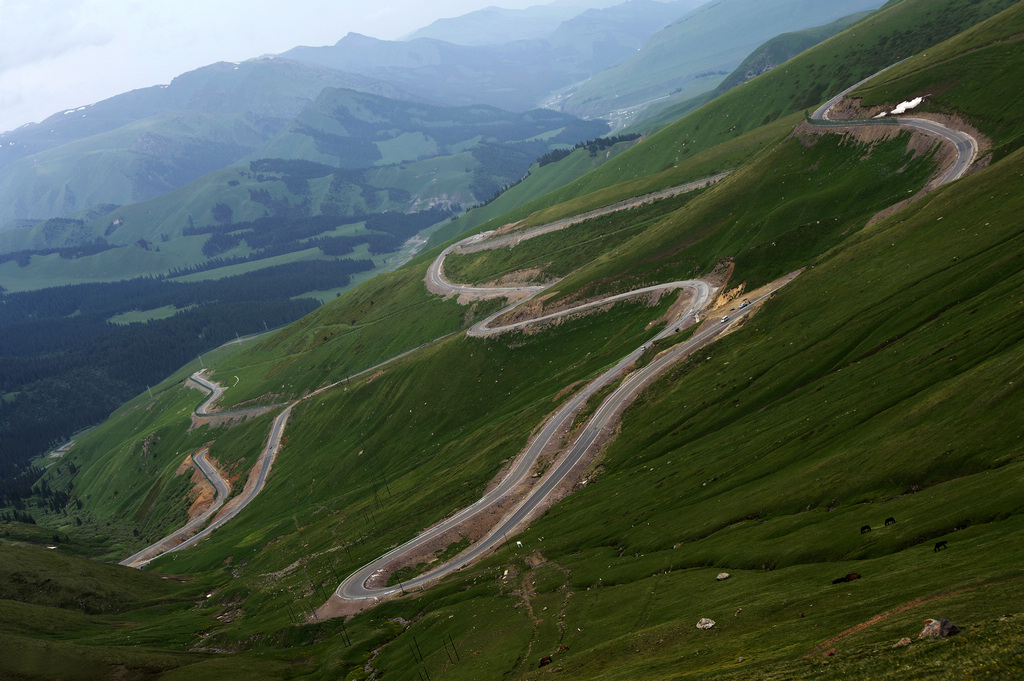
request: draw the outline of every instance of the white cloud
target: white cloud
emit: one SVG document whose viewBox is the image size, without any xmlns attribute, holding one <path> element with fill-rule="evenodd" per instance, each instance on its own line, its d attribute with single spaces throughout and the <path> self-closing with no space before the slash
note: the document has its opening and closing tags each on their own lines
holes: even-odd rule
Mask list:
<svg viewBox="0 0 1024 681">
<path fill-rule="evenodd" d="M 82 48 L 109 44 L 115 35 L 110 29 L 92 20 L 83 0 L 35 0 L 27 2 L 23 0 L 7 1 L 0 4 L 0 72 L 40 61 L 57 58 Z"/>
</svg>

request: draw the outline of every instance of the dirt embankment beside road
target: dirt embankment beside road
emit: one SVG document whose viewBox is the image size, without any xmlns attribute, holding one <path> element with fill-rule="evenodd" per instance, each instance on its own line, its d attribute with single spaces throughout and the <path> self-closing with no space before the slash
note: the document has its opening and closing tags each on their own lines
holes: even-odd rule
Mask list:
<svg viewBox="0 0 1024 681">
<path fill-rule="evenodd" d="M 188 512 L 189 521 L 195 520 L 209 510 L 214 504 L 216 500 L 216 489 L 194 462 L 194 453 L 188 455 L 176 471 L 176 475 L 181 475 L 191 470 L 191 481 L 193 485 L 188 495 L 191 502 Z M 206 459 L 225 481 L 229 480 L 215 459 L 211 458 L 207 453 Z M 231 486 L 229 481 L 227 484 L 230 492 Z"/>
</svg>

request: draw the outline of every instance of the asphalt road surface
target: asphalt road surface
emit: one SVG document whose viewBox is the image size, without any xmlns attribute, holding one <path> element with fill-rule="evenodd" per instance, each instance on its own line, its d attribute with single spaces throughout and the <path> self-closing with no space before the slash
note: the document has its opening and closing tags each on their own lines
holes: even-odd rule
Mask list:
<svg viewBox="0 0 1024 681">
<path fill-rule="evenodd" d="M 818 108 L 810 117 L 813 121 L 826 122 L 830 125 L 841 127 L 898 126 L 916 129 L 953 144 L 957 153 L 957 159 L 935 184 L 937 186 L 959 179 L 973 162 L 978 152 L 977 140 L 966 133 L 952 129 L 935 121 L 915 117 L 889 116 L 878 119 L 832 119 L 829 115 L 832 108 L 852 91 L 891 68 L 894 64 L 856 83 L 833 97 Z"/>
<path fill-rule="evenodd" d="M 200 416 L 211 416 L 216 415 L 209 411 L 210 406 L 215 402 L 220 399 L 223 394 L 223 388 L 217 384 L 209 381 L 204 378 L 201 371 L 196 371 L 189 378 L 206 390 L 210 391 L 210 395 L 195 408 L 194 412 Z"/>
<path fill-rule="evenodd" d="M 558 410 L 531 442 L 499 485 L 475 503 L 361 568 L 344 580 L 335 592 L 337 597 L 347 600 L 377 599 L 404 590 L 424 586 L 480 558 L 507 541 L 507 535 L 512 533 L 538 509 L 584 457 L 619 411 L 635 399 L 638 393 L 673 363 L 710 342 L 752 311 L 767 294 L 731 314 L 727 323 L 717 318 L 709 322 L 690 339 L 661 354 L 652 362 L 628 375 L 616 390 L 603 401 L 568 451 L 523 500 L 480 540 L 450 562 L 397 586 L 378 588 L 367 587 L 366 582 L 404 554 L 410 553 L 491 506 L 526 479 L 544 448 L 567 431 L 576 410 L 593 394 L 621 376 L 622 370 L 637 360 L 655 341 L 678 332 L 683 327 L 691 325 L 695 315 L 710 302 L 713 291 L 706 282 L 695 280 L 687 282 L 673 282 L 663 286 L 668 289 L 691 288 L 698 294 L 692 304 L 672 323 L 595 380 Z M 662 287 L 655 286 L 602 300 L 580 307 L 590 307 L 649 292 Z M 488 328 L 487 333 L 500 333 L 523 325 L 515 324 L 506 327 Z M 541 319 L 578 312 L 580 308 L 573 308 Z"/>
<path fill-rule="evenodd" d="M 216 491 L 215 501 L 211 508 L 179 529 L 155 543 L 120 562 L 121 565 L 138 568 L 143 567 L 160 555 L 182 548 L 189 536 L 198 528 L 203 526 L 225 503 L 229 490 L 227 484 L 210 464 L 206 457 L 208 453 L 208 448 L 204 448 L 193 456 L 193 462 L 214 486 Z"/>
<path fill-rule="evenodd" d="M 445 249 L 429 267 L 427 278 L 434 290 L 485 297 L 514 296 L 520 299 L 471 328 L 468 334 L 474 336 L 492 335 L 662 289 L 690 288 L 697 294 L 693 303 L 678 319 L 576 395 L 547 422 L 499 485 L 473 504 L 355 572 L 342 582 L 334 594 L 343 599 L 379 598 L 402 588 L 366 588 L 367 580 L 405 553 L 411 552 L 499 501 L 504 495 L 524 481 L 547 443 L 568 429 L 573 414 L 592 394 L 615 379 L 657 340 L 672 334 L 689 324 L 711 299 L 713 291 L 701 280 L 678 281 L 628 292 L 528 321 L 497 327 L 492 326 L 497 318 L 551 286 L 477 287 L 451 283 L 444 275 L 443 260 L 453 251 L 467 252 L 513 245 L 532 237 L 576 224 L 582 221 L 711 184 L 725 178 L 726 172 L 709 178 L 609 206 L 515 234 L 488 240 L 491 233 L 477 234 Z M 627 376 L 616 390 L 601 404 L 571 448 L 520 504 L 483 538 L 454 560 L 402 585 L 409 588 L 425 585 L 488 553 L 532 514 L 571 471 L 591 447 L 614 416 L 667 366 L 712 340 L 754 309 L 756 300 L 723 320 L 706 324 L 694 337 L 657 356 L 651 363 Z M 218 490 L 217 503 L 208 512 L 166 538 L 121 562 L 140 568 L 159 555 L 191 546 L 237 515 L 263 489 L 277 453 L 289 415 L 297 401 L 289 405 L 274 421 L 268 441 L 256 465 L 257 477 L 244 494 L 232 500 L 228 510 L 207 527 L 186 540 L 180 539 L 205 523 L 224 503 L 228 487 L 205 459 L 205 449 L 193 459 Z M 831 108 L 850 92 L 877 75 L 877 72 L 833 97 L 810 116 L 812 121 L 835 126 L 860 126 L 897 125 L 914 128 L 954 144 L 958 158 L 934 186 L 960 178 L 977 155 L 978 147 L 973 137 L 930 120 L 909 117 L 878 119 L 832 120 L 828 115 Z M 210 417 L 209 406 L 221 397 L 223 389 L 196 373 L 191 378 L 212 393 L 194 410 L 197 415 Z M 420 348 L 415 348 L 349 378 L 365 374 Z M 306 399 L 341 384 L 341 380 L 312 393 Z"/>
<path fill-rule="evenodd" d="M 706 324 L 693 338 L 661 354 L 651 363 L 629 375 L 599 407 L 569 451 L 516 508 L 504 518 L 483 538 L 453 560 L 399 586 L 371 588 L 365 585 L 373 576 L 385 572 L 388 565 L 487 508 L 524 480 L 544 447 L 567 428 L 574 410 L 595 392 L 618 376 L 622 369 L 634 361 L 657 339 L 676 332 L 680 323 L 701 310 L 711 297 L 705 282 L 689 281 L 663 285 L 676 288 L 691 287 L 698 293 L 697 300 L 677 321 L 628 356 L 571 400 L 550 419 L 499 486 L 472 505 L 361 568 L 343 581 L 334 595 L 345 600 L 377 599 L 407 588 L 412 589 L 428 584 L 474 561 L 499 545 L 535 511 L 581 460 L 614 416 L 669 365 L 711 341 L 755 308 L 759 298 L 722 320 Z M 657 286 L 616 296 L 539 318 L 500 327 L 491 326 L 495 320 L 548 287 L 520 287 L 485 289 L 451 283 L 444 277 L 444 258 L 453 251 L 471 252 L 515 244 L 526 238 L 574 224 L 580 220 L 570 220 L 487 241 L 488 233 L 475 235 L 449 247 L 432 263 L 428 275 L 433 287 L 459 293 L 504 295 L 524 292 L 528 296 L 513 303 L 473 327 L 468 335 L 486 336 L 521 327 L 661 288 Z M 957 159 L 934 186 L 960 178 L 977 155 L 977 143 L 971 136 L 930 120 L 908 117 L 879 119 L 834 121 L 827 116 L 831 108 L 850 92 L 877 75 L 876 73 L 841 92 L 816 110 L 811 117 L 814 121 L 828 121 L 831 125 L 854 126 L 898 125 L 917 129 L 952 143 L 957 150 Z"/>
</svg>

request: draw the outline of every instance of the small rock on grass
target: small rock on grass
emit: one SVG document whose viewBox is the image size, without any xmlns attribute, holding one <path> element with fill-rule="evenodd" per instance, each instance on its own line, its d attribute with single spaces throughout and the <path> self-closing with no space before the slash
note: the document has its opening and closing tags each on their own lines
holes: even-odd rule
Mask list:
<svg viewBox="0 0 1024 681">
<path fill-rule="evenodd" d="M 730 578 L 730 574 L 725 572 L 724 572 L 717 574 L 716 580 L 718 581 L 722 581 L 726 580 Z"/>
<path fill-rule="evenodd" d="M 708 630 L 715 626 L 715 621 L 708 618 L 701 618 L 696 625 L 697 628 L 705 630 Z"/>
<path fill-rule="evenodd" d="M 947 619 L 943 618 L 941 620 L 929 619 L 924 621 L 924 627 L 918 637 L 921 638 L 931 636 L 943 638 L 955 635 L 961 632 L 961 629 Z"/>
</svg>

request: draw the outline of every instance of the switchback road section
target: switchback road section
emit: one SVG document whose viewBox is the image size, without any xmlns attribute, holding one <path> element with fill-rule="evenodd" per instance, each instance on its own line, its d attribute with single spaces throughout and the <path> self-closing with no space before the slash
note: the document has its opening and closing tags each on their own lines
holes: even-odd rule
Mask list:
<svg viewBox="0 0 1024 681">
<path fill-rule="evenodd" d="M 194 532 L 205 524 L 225 503 L 229 490 L 228 485 L 207 460 L 208 448 L 204 448 L 192 455 L 192 462 L 215 488 L 216 495 L 213 503 L 208 510 L 179 529 L 144 549 L 121 561 L 120 564 L 131 567 L 140 568 L 146 565 L 159 555 L 182 548 L 186 539 Z"/>
<path fill-rule="evenodd" d="M 492 505 L 524 480 L 544 446 L 568 429 L 572 414 L 595 392 L 612 381 L 658 339 L 677 331 L 709 301 L 711 293 L 700 280 L 675 282 L 662 286 L 678 288 L 691 287 L 697 294 L 696 300 L 680 318 L 596 380 L 551 418 L 500 484 L 476 503 L 361 568 L 341 583 L 332 598 L 353 601 L 381 598 L 409 588 L 424 586 L 460 568 L 493 550 L 508 533 L 521 526 L 572 470 L 619 411 L 667 367 L 715 338 L 755 308 L 760 298 L 719 321 L 707 323 L 693 338 L 661 354 L 645 367 L 626 376 L 619 387 L 602 403 L 568 451 L 534 489 L 483 538 L 453 560 L 403 584 L 391 587 L 367 586 L 374 577 L 386 573 L 389 566 Z M 491 335 L 609 303 L 621 298 L 657 290 L 660 286 L 627 293 L 535 319 L 497 327 L 491 326 L 495 320 L 549 287 L 526 286 L 489 289 L 451 283 L 444 275 L 444 258 L 454 251 L 468 252 L 513 245 L 532 236 L 563 228 L 587 218 L 579 217 L 508 235 L 477 234 L 445 249 L 429 268 L 425 283 L 431 291 L 481 297 L 505 296 L 519 299 L 473 327 L 468 335 L 480 336 Z M 866 126 L 901 126 L 919 130 L 953 144 L 957 159 L 931 187 L 936 187 L 960 178 L 976 157 L 978 146 L 973 137 L 933 121 L 918 118 L 830 120 L 827 113 L 844 97 L 878 73 L 848 88 L 817 109 L 808 119 L 811 124 L 841 127 Z M 599 209 L 586 217 L 595 217 L 615 210 Z"/>
<path fill-rule="evenodd" d="M 858 82 L 831 98 L 808 116 L 808 121 L 813 125 L 833 127 L 858 127 L 897 126 L 917 130 L 953 145 L 956 152 L 956 159 L 939 179 L 934 183 L 933 188 L 960 178 L 975 160 L 978 154 L 978 143 L 972 136 L 964 132 L 952 129 L 940 123 L 927 119 L 906 116 L 863 119 L 832 119 L 830 115 L 831 109 L 854 90 L 896 65 L 894 64 Z"/>
<path fill-rule="evenodd" d="M 332 598 L 347 600 L 377 599 L 397 592 L 424 586 L 486 555 L 543 507 L 552 494 L 586 457 L 622 410 L 635 399 L 638 393 L 674 363 L 713 340 L 753 310 L 771 291 L 745 305 L 729 317 L 709 321 L 689 339 L 660 354 L 642 368 L 629 372 L 629 368 L 658 341 L 693 325 L 714 296 L 715 290 L 708 282 L 701 280 L 674 281 L 614 295 L 529 320 L 498 326 L 493 325 L 500 317 L 551 286 L 495 287 L 474 287 L 450 282 L 444 275 L 443 260 L 451 253 L 502 247 L 567 226 L 563 224 L 555 227 L 547 225 L 523 233 L 488 239 L 491 233 L 471 236 L 444 250 L 429 268 L 426 281 L 431 290 L 485 297 L 512 296 L 520 299 L 470 328 L 467 335 L 480 337 L 504 333 L 634 297 L 666 291 L 691 290 L 694 295 L 688 307 L 671 319 L 664 329 L 623 358 L 568 401 L 546 422 L 499 484 L 478 501 L 361 568 L 342 582 Z M 570 428 L 577 412 L 594 393 L 621 379 L 620 385 L 603 401 L 572 444 L 532 489 L 487 534 L 449 562 L 404 583 L 389 587 L 373 586 L 388 570 L 388 566 L 420 551 L 425 545 L 498 504 L 526 482 L 542 451 L 561 439 Z"/>
</svg>

